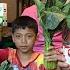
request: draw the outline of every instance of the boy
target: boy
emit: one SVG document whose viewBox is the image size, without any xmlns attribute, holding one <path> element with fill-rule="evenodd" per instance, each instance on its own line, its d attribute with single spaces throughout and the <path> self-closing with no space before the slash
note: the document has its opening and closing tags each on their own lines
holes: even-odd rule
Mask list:
<svg viewBox="0 0 70 70">
<path fill-rule="evenodd" d="M 16 49 L 10 49 L 12 48 L 6 49 L 8 51 L 2 52 L 0 50 L 0 60 L 2 57 L 3 60 L 1 61 L 8 59 L 11 63 L 13 66 L 14 68 L 15 64 L 19 69 L 20 70 L 46 70 L 43 64 L 44 64 L 43 60 L 44 58 L 43 54 L 38 52 L 34 52 L 33 49 L 34 43 L 35 43 L 38 31 L 38 28 L 37 23 L 33 18 L 26 16 L 23 16 L 19 17 L 12 22 L 12 37 L 14 44 L 15 42 Z M 50 61 L 58 61 L 57 64 L 57 65 L 59 69 L 57 70 L 65 70 L 60 68 L 64 67 L 68 67 L 65 65 L 66 66 L 62 65 L 64 66 L 61 65 L 66 63 L 64 63 L 65 61 L 65 60 L 63 56 L 62 57 L 60 53 L 56 53 L 54 49 L 50 48 L 49 47 L 49 52 L 45 54 L 45 60 Z M 56 70 L 55 68 L 54 70 Z"/>
<path fill-rule="evenodd" d="M 9 54 L 8 59 L 13 65 L 17 65 L 20 70 L 23 70 L 21 69 L 26 70 L 39 70 L 39 68 L 42 68 L 40 70 L 42 70 L 43 58 L 43 54 L 37 53 L 39 52 L 34 52 L 33 50 L 33 46 L 36 40 L 37 35 L 38 31 L 38 28 L 37 23 L 34 19 L 27 16 L 21 16 L 23 17 L 19 17 L 12 22 L 13 27 L 12 28 L 12 34 L 13 32 L 12 37 L 14 44 L 15 42 L 16 50 L 12 49 L 9 49 Z"/>
</svg>

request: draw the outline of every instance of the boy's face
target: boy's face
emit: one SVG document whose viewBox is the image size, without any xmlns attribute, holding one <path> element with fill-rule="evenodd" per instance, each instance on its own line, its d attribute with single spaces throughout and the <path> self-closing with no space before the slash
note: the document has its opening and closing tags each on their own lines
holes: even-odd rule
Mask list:
<svg viewBox="0 0 70 70">
<path fill-rule="evenodd" d="M 35 42 L 36 38 L 36 35 L 34 31 L 32 30 L 34 29 L 30 29 L 26 27 L 25 29 L 20 28 L 22 29 L 16 29 L 16 30 L 12 36 L 13 40 L 13 41 L 15 44 L 17 49 L 24 53 L 28 52 L 33 50 L 33 46 Z"/>
</svg>

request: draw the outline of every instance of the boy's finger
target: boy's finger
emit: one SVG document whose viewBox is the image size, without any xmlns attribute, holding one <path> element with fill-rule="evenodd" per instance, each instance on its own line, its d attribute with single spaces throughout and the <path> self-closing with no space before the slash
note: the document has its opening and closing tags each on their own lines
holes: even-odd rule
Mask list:
<svg viewBox="0 0 70 70">
<path fill-rule="evenodd" d="M 51 56 L 45 57 L 43 58 L 47 61 L 57 61 L 57 57 L 56 56 L 58 55 L 53 55 Z"/>
<path fill-rule="evenodd" d="M 54 50 L 50 50 L 52 51 L 44 52 L 44 56 L 50 56 L 58 53 Z"/>
<path fill-rule="evenodd" d="M 65 62 L 66 60 L 64 56 L 62 55 L 57 55 L 57 60 L 60 61 Z"/>
<path fill-rule="evenodd" d="M 49 61 L 53 60 L 58 61 L 65 62 L 66 60 L 63 55 L 58 55 L 54 54 L 56 55 L 52 55 L 48 56 L 46 54 L 44 58 Z"/>
<path fill-rule="evenodd" d="M 59 48 L 59 53 L 63 54 L 63 48 L 61 48 L 60 50 Z"/>
<path fill-rule="evenodd" d="M 58 66 L 64 68 L 70 67 L 69 66 L 67 63 L 63 62 L 58 62 Z"/>
</svg>

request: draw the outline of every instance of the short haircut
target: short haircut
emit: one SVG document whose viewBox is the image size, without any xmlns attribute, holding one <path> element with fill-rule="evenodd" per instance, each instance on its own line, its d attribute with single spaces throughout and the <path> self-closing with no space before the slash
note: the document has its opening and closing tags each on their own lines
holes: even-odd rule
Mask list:
<svg viewBox="0 0 70 70">
<path fill-rule="evenodd" d="M 16 18 L 12 23 L 12 33 L 14 33 L 16 29 L 23 28 L 21 29 L 25 29 L 27 27 L 34 30 L 34 31 L 37 36 L 38 30 L 38 26 L 36 20 L 28 16 L 20 16 Z"/>
</svg>

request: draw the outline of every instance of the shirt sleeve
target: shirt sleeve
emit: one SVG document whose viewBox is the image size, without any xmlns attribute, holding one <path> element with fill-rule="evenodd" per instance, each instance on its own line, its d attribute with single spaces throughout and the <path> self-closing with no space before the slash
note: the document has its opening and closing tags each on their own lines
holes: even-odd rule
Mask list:
<svg viewBox="0 0 70 70">
<path fill-rule="evenodd" d="M 7 60 L 8 56 L 8 51 L 10 50 L 6 49 L 0 49 L 0 63 L 4 61 L 5 60 Z"/>
</svg>

